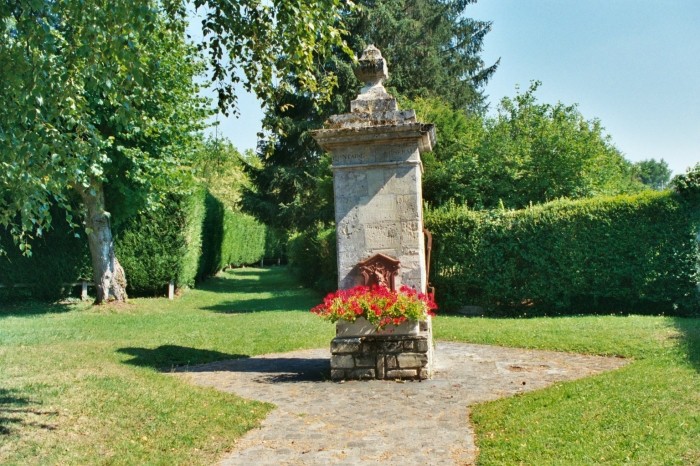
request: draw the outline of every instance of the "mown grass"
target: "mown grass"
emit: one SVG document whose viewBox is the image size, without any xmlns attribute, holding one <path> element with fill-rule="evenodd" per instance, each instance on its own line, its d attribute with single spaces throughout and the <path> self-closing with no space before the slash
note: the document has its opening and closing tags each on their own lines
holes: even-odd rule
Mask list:
<svg viewBox="0 0 700 466">
<path fill-rule="evenodd" d="M 247 430 L 257 425 L 273 406 L 194 386 L 166 374 L 172 367 L 295 349 L 328 346 L 334 328 L 306 311 L 319 301 L 319 295 L 299 287 L 282 269 L 241 269 L 221 275 L 172 302 L 164 299 L 136 299 L 121 307 L 95 307 L 85 304 L 64 305 L 24 304 L 0 309 L 0 464 L 212 464 Z M 661 464 L 700 464 L 700 319 L 677 319 L 665 317 L 611 316 L 520 319 L 489 319 L 440 316 L 434 320 L 436 338 L 509 346 L 571 351 L 631 358 L 632 362 L 621 370 L 474 407 L 473 416 L 482 465 Z"/>
<path fill-rule="evenodd" d="M 536 392 L 475 406 L 471 412 L 480 452 L 478 464 L 483 465 L 577 465 L 581 464 L 700 465 L 700 319 L 639 316 L 584 316 L 561 318 L 514 319 L 492 319 L 444 317 L 435 320 L 437 338 L 507 346 L 557 350 L 631 358 L 632 362 L 622 369 L 570 383 L 564 383 Z"/>
<path fill-rule="evenodd" d="M 25 304 L 0 308 L 0 464 L 212 464 L 245 432 L 259 423 L 273 406 L 202 388 L 194 387 L 164 373 L 174 367 L 273 352 L 328 345 L 333 329 L 306 311 L 320 300 L 315 293 L 302 289 L 280 269 L 243 269 L 217 277 L 173 302 L 163 299 L 133 299 L 128 305 L 117 307 L 95 307 L 84 304 L 65 305 Z"/>
</svg>

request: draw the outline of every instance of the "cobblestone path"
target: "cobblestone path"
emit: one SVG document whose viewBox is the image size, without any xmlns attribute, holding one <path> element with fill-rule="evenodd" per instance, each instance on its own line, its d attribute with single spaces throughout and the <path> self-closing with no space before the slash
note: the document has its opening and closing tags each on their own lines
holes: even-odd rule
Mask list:
<svg viewBox="0 0 700 466">
<path fill-rule="evenodd" d="M 623 359 L 438 341 L 436 348 L 436 373 L 431 380 L 420 382 L 354 381 L 339 383 L 329 381 L 329 350 L 306 350 L 212 363 L 189 368 L 179 375 L 198 385 L 208 386 L 244 397 L 274 403 L 277 407 L 264 421 L 260 428 L 250 431 L 233 446 L 230 454 L 222 460 L 221 465 L 320 465 L 335 464 L 358 465 L 473 465 L 477 455 L 473 430 L 469 421 L 469 405 L 542 388 L 560 381 L 571 380 L 618 368 L 627 362 Z"/>
</svg>

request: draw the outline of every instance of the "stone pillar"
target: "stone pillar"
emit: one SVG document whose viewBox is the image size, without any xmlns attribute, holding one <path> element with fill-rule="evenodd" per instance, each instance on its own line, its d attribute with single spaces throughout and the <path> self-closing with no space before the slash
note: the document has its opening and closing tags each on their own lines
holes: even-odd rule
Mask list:
<svg viewBox="0 0 700 466">
<path fill-rule="evenodd" d="M 427 285 L 421 186 L 422 173 L 421 152 L 431 150 L 435 140 L 434 126 L 416 121 L 415 110 L 398 110 L 397 101 L 382 86 L 388 75 L 386 63 L 377 47 L 369 46 L 360 58 L 356 74 L 365 84 L 357 98 L 351 102 L 351 113 L 331 116 L 322 129 L 314 132 L 313 136 L 321 147 L 332 154 L 338 258 L 338 289 L 346 289 L 364 283 L 357 265 L 379 254 L 396 260 L 400 263 L 394 286 L 407 285 L 425 292 Z M 339 341 L 344 338 L 355 338 L 342 323 L 338 324 L 338 335 L 332 344 L 333 355 L 331 363 L 333 378 L 427 378 L 430 374 L 432 363 L 432 331 L 429 319 L 416 333 L 403 335 L 396 331 L 390 336 L 360 334 L 363 341 Z M 368 352 L 374 354 L 374 363 L 367 356 Z M 347 348 L 357 348 L 358 356 Z M 428 350 L 416 352 L 415 347 Z M 404 361 L 403 367 L 397 361 Z"/>
</svg>

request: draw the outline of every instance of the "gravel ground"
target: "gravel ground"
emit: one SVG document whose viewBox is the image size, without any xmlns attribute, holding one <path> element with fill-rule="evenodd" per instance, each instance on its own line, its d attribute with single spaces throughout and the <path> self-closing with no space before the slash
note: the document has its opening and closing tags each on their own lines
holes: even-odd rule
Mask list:
<svg viewBox="0 0 700 466">
<path fill-rule="evenodd" d="M 469 420 L 470 405 L 543 388 L 557 382 L 576 379 L 619 368 L 627 363 L 625 359 L 437 341 L 435 374 L 431 380 L 421 382 L 363 381 L 331 382 L 329 378 L 329 349 L 306 350 L 212 363 L 188 368 L 177 375 L 195 384 L 212 387 L 247 398 L 274 403 L 277 407 L 263 422 L 260 428 L 250 431 L 231 447 L 231 452 L 221 461 L 220 465 L 325 465 L 330 464 L 363 465 L 395 464 L 408 465 L 469 465 L 475 462 L 477 454 L 472 427 Z"/>
</svg>

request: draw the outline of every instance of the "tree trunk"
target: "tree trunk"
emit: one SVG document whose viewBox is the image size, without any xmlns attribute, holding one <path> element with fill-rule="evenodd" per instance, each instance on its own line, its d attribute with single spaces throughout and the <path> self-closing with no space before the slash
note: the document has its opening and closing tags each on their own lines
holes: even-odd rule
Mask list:
<svg viewBox="0 0 700 466">
<path fill-rule="evenodd" d="M 111 301 L 126 302 L 127 298 L 126 289 L 126 279 L 125 274 L 115 255 L 110 218 L 110 213 L 105 210 L 105 206 L 103 184 L 99 181 L 93 180 L 90 188 L 77 190 L 82 198 L 86 211 L 86 227 L 93 269 L 93 278 L 96 290 L 95 304 L 99 304 Z"/>
</svg>

